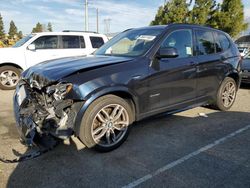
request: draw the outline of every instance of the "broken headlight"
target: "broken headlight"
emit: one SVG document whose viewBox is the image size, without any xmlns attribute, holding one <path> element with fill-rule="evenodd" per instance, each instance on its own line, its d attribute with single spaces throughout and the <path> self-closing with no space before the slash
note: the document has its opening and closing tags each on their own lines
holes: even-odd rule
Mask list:
<svg viewBox="0 0 250 188">
<path fill-rule="evenodd" d="M 73 85 L 69 83 L 59 83 L 56 85 L 49 86 L 46 90 L 46 93 L 50 95 L 53 95 L 56 100 L 62 99 L 73 89 Z"/>
</svg>

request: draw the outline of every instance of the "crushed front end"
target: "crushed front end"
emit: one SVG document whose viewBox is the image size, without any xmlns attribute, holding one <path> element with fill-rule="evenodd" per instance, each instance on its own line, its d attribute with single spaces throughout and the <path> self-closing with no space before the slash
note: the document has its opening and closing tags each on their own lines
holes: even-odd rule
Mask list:
<svg viewBox="0 0 250 188">
<path fill-rule="evenodd" d="M 21 79 L 18 84 L 14 95 L 14 110 L 17 128 L 20 135 L 22 141 L 29 146 L 33 145 L 37 145 L 37 142 L 39 142 L 40 138 L 49 136 L 58 138 L 65 139 L 71 136 L 74 132 L 74 124 L 77 114 L 83 103 L 82 101 L 78 101 L 69 97 L 73 90 L 73 85 L 69 83 L 63 83 L 57 82 L 51 83 L 41 84 L 39 80 Z"/>
</svg>

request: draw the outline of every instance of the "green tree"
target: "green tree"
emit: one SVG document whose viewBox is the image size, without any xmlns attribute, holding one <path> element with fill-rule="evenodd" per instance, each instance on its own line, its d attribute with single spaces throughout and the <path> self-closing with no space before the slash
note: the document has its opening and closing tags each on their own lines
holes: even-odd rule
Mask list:
<svg viewBox="0 0 250 188">
<path fill-rule="evenodd" d="M 36 33 L 43 32 L 43 27 L 41 23 L 40 25 L 39 21 L 33 29 L 32 28 L 32 33 Z"/>
<path fill-rule="evenodd" d="M 49 22 L 47 26 L 47 31 L 52 32 L 53 31 L 51 22 Z"/>
<path fill-rule="evenodd" d="M 1 15 L 0 13 L 0 40 L 4 39 L 5 37 L 4 25 L 2 16 Z"/>
<path fill-rule="evenodd" d="M 186 0 L 169 0 L 164 6 L 160 6 L 154 20 L 152 21 L 150 25 L 160 25 L 172 23 L 186 23 L 187 21 L 188 9 L 188 5 L 186 2 Z"/>
<path fill-rule="evenodd" d="M 22 31 L 19 31 L 18 33 L 18 37 L 19 39 L 23 38 L 23 34 Z"/>
<path fill-rule="evenodd" d="M 17 32 L 18 30 L 13 20 L 11 20 L 8 34 L 9 34 L 9 38 L 13 39 L 18 33 Z"/>
<path fill-rule="evenodd" d="M 209 25 L 208 21 L 209 19 L 211 24 L 215 18 L 216 12 L 218 12 L 217 8 L 216 10 L 217 5 L 215 0 L 196 0 L 194 4 L 193 8 L 189 13 L 189 23 L 207 25 Z"/>
<path fill-rule="evenodd" d="M 218 28 L 228 33 L 233 37 L 235 37 L 242 31 L 246 30 L 248 26 L 248 25 L 244 20 L 244 7 L 241 0 L 224 0 L 221 5 L 221 9 L 218 20 Z"/>
</svg>

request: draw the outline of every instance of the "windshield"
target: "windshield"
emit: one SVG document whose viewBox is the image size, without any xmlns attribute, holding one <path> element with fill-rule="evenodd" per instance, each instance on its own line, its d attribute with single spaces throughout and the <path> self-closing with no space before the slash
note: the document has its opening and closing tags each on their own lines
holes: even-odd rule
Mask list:
<svg viewBox="0 0 250 188">
<path fill-rule="evenodd" d="M 34 36 L 34 34 L 29 34 L 31 35 L 28 35 L 25 37 L 16 42 L 16 44 L 12 47 L 16 48 L 14 47 L 19 47 L 23 45 L 24 44 Z"/>
<path fill-rule="evenodd" d="M 145 53 L 153 44 L 156 38 L 162 33 L 163 29 L 164 28 L 153 28 L 147 29 L 149 28 L 145 29 L 135 29 L 126 31 L 119 34 L 106 43 L 99 49 L 95 52 L 95 55 L 102 55 L 121 56 L 125 56 L 134 57 L 139 56 Z"/>
</svg>

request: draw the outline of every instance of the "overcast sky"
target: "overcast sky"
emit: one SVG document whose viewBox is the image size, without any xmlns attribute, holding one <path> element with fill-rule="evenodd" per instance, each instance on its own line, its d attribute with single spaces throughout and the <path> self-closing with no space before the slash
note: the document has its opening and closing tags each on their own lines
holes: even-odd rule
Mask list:
<svg viewBox="0 0 250 188">
<path fill-rule="evenodd" d="M 60 31 L 68 29 L 75 30 L 84 30 L 84 0 L 0 0 L 0 12 L 4 20 L 5 30 L 8 31 L 10 21 L 13 20 L 18 28 L 26 34 L 30 32 L 37 22 L 44 24 L 51 22 L 53 26 L 54 31 Z M 163 4 L 165 0 L 89 0 L 89 30 L 96 31 L 96 8 L 99 8 L 99 31 L 104 33 L 104 19 L 110 18 L 110 32 L 116 32 L 124 30 L 128 28 L 138 27 L 148 25 L 155 15 L 159 6 Z M 245 15 L 250 19 L 250 0 L 243 0 L 245 8 Z"/>
</svg>

